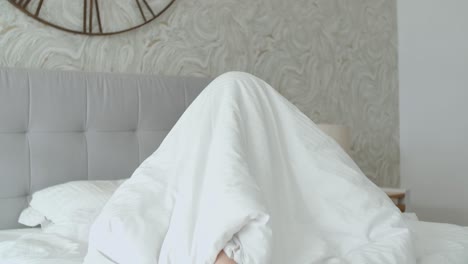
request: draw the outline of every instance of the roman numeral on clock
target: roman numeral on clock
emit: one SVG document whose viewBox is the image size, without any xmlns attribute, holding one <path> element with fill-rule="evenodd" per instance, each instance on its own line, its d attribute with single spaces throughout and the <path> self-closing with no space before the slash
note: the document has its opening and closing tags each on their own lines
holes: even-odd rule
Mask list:
<svg viewBox="0 0 468 264">
<path fill-rule="evenodd" d="M 35 20 L 40 22 L 46 25 L 63 31 L 77 34 L 97 36 L 104 36 L 118 34 L 130 31 L 136 29 L 149 23 L 157 18 L 173 4 L 176 0 L 109 0 L 105 1 L 99 0 L 57 0 L 53 1 L 39 0 L 6 0 L 14 7 Z M 103 26 L 103 22 L 107 23 L 111 19 L 119 19 L 119 13 L 126 18 L 134 15 L 127 21 L 117 21 L 115 28 Z M 124 11 L 120 8 L 113 9 L 112 6 L 119 6 L 128 3 L 132 4 L 126 7 Z M 115 12 L 116 16 L 112 15 L 108 16 L 100 11 Z M 76 4 L 81 5 L 76 11 Z M 121 26 L 119 22 L 124 22 Z M 102 15 L 106 16 L 104 20 Z M 76 17 L 68 17 L 71 15 Z"/>
<path fill-rule="evenodd" d="M 141 5 L 140 0 L 135 0 L 139 9 L 141 15 L 144 21 L 147 22 L 148 20 L 145 15 L 144 8 L 145 8 L 151 13 L 152 17 L 153 18 L 157 16 L 154 13 L 154 12 L 147 2 L 147 0 L 142 0 L 142 1 L 144 4 L 144 6 Z"/>
<path fill-rule="evenodd" d="M 28 5 L 31 1 L 32 0 L 20 0 L 16 2 L 18 5 L 25 9 L 26 9 Z"/>
<path fill-rule="evenodd" d="M 39 17 L 40 12 L 44 2 L 44 0 L 39 0 L 39 2 L 35 10 L 31 11 L 30 12 L 27 8 L 28 6 L 31 2 L 31 0 L 7 0 L 11 3 L 22 10 L 31 14 L 35 17 Z"/>
<path fill-rule="evenodd" d="M 103 32 L 100 13 L 99 4 L 98 0 L 83 0 L 83 27 L 82 32 L 85 33 L 93 33 L 93 27 L 94 19 L 93 21 L 94 14 L 96 15 L 96 19 L 98 24 L 99 32 L 103 34 Z"/>
</svg>

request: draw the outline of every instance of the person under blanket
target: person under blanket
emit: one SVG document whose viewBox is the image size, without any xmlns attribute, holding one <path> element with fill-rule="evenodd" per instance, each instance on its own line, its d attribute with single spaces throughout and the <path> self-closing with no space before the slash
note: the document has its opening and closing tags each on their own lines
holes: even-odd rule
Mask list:
<svg viewBox="0 0 468 264">
<path fill-rule="evenodd" d="M 207 86 L 186 110 L 156 151 L 139 166 L 130 178 L 117 189 L 102 210 L 91 228 L 85 264 L 117 263 L 122 264 L 311 264 L 356 264 L 367 263 L 390 264 L 415 264 L 416 260 L 410 232 L 400 212 L 386 194 L 370 181 L 340 146 L 299 110 L 264 81 L 248 73 L 230 72 L 220 76 Z"/>
</svg>

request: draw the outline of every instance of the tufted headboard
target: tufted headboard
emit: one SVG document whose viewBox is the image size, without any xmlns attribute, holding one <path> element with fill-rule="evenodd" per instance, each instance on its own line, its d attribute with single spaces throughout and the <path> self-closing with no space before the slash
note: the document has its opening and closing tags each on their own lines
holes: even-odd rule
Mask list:
<svg viewBox="0 0 468 264">
<path fill-rule="evenodd" d="M 43 71 L 0 68 L 0 229 L 14 228 L 19 227 L 17 220 L 21 210 L 27 206 L 27 202 L 33 192 L 49 186 L 74 180 L 117 179 L 129 177 L 139 164 L 154 151 L 187 107 L 205 86 L 209 83 L 209 79 L 190 77 L 172 77 L 141 75 Z"/>
</svg>

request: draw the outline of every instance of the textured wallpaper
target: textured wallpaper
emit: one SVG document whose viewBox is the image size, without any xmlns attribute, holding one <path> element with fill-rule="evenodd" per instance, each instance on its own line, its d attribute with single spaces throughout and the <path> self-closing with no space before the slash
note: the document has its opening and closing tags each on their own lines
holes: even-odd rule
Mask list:
<svg viewBox="0 0 468 264">
<path fill-rule="evenodd" d="M 381 186 L 399 186 L 399 164 L 397 42 L 396 0 L 178 0 L 157 20 L 141 29 L 120 35 L 105 37 L 88 37 L 66 33 L 44 26 L 21 13 L 4 0 L 0 0 L 0 66 L 70 70 L 142 73 L 175 75 L 214 76 L 230 70 L 240 70 L 252 73 L 266 80 L 316 122 L 346 123 L 351 129 L 353 141 L 352 156 L 367 176 Z"/>
</svg>

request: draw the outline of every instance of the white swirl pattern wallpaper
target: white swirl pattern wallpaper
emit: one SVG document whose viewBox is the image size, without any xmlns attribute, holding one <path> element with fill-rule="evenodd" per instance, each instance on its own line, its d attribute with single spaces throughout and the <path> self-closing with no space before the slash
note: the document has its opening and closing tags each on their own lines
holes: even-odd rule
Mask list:
<svg viewBox="0 0 468 264">
<path fill-rule="evenodd" d="M 90 37 L 62 32 L 35 21 L 16 9 L 5 0 L 0 0 L 0 66 L 69 70 L 177 75 L 208 76 L 214 77 L 226 71 L 237 70 L 250 72 L 266 80 L 314 121 L 347 124 L 352 130 L 352 156 L 367 176 L 380 186 L 399 186 L 399 136 L 397 54 L 397 31 L 396 0 L 178 0 L 160 17 L 153 22 L 139 29 L 119 35 L 104 37 Z M 64 12 L 58 8 L 54 12 Z"/>
</svg>

